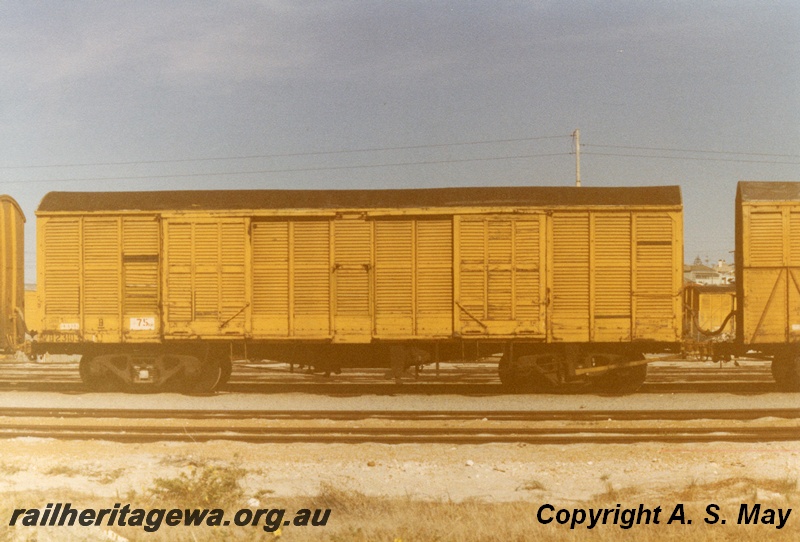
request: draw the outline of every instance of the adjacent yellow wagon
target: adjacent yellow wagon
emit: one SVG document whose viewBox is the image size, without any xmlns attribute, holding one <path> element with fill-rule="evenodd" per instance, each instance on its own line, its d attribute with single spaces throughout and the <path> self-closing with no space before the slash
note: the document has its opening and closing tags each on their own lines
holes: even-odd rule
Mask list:
<svg viewBox="0 0 800 542">
<path fill-rule="evenodd" d="M 737 340 L 742 352 L 750 349 L 773 355 L 773 374 L 779 385 L 792 389 L 800 389 L 800 301 L 800 182 L 739 182 L 736 201 L 736 259 L 737 297 L 743 302 L 737 316 L 737 327 L 740 331 Z"/>
<path fill-rule="evenodd" d="M 15 200 L 5 195 L 0 195 L 0 350 L 7 353 L 12 352 L 22 347 L 25 333 L 24 310 L 25 303 L 24 296 L 24 230 L 25 218 L 21 209 Z"/>
</svg>

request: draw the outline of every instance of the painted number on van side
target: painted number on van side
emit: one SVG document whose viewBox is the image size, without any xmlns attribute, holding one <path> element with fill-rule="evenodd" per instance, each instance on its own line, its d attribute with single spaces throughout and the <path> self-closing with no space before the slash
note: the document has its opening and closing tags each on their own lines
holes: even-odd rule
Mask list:
<svg viewBox="0 0 800 542">
<path fill-rule="evenodd" d="M 130 322 L 129 329 L 133 331 L 138 331 L 155 330 L 155 317 L 142 317 L 140 318 L 130 318 Z"/>
</svg>

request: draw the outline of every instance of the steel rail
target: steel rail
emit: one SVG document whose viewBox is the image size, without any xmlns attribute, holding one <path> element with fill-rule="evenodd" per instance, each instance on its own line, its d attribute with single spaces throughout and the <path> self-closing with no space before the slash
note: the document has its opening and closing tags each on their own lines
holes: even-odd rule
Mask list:
<svg viewBox="0 0 800 542">
<path fill-rule="evenodd" d="M 472 444 L 505 443 L 554 444 L 571 444 L 582 443 L 615 444 L 646 442 L 682 443 L 695 442 L 755 442 L 800 441 L 800 427 L 769 427 L 655 428 L 479 428 L 345 428 L 231 428 L 227 427 L 194 429 L 183 427 L 141 427 L 29 426 L 7 426 L 0 429 L 0 438 L 52 438 L 64 440 L 102 440 L 128 443 L 165 441 L 198 442 L 221 440 L 255 443 L 378 443 L 393 444 L 407 443 Z"/>
<path fill-rule="evenodd" d="M 588 410 L 351 410 L 277 410 L 131 409 L 9 407 L 1 407 L 0 417 L 86 418 L 157 419 L 185 419 L 189 420 L 210 419 L 242 420 L 249 419 L 290 420 L 353 420 L 376 419 L 421 421 L 426 420 L 438 420 L 547 421 L 610 421 L 681 420 L 751 420 L 769 417 L 791 419 L 800 419 L 800 408 L 732 409 L 718 409 L 622 410 L 618 409 Z"/>
</svg>

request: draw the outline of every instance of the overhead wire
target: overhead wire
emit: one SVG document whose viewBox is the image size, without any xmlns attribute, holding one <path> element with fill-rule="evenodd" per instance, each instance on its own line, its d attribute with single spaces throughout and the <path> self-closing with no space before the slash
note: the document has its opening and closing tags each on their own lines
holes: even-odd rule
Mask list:
<svg viewBox="0 0 800 542">
<path fill-rule="evenodd" d="M 734 155 L 756 156 L 786 158 L 800 158 L 799 154 L 784 154 L 757 152 L 731 151 L 692 149 L 669 148 L 638 146 L 610 145 L 588 144 L 581 144 L 581 147 L 586 148 L 592 147 L 597 148 L 605 148 L 631 150 L 660 151 L 667 152 L 675 152 L 697 154 L 711 154 Z"/>
<path fill-rule="evenodd" d="M 278 153 L 254 155 L 228 156 L 155 160 L 116 161 L 84 163 L 44 164 L 13 166 L 0 166 L 2 170 L 80 167 L 90 167 L 124 165 L 142 165 L 197 162 L 243 160 L 327 155 L 348 154 L 371 152 L 380 152 L 402 150 L 416 150 L 475 145 L 512 143 L 556 139 L 561 139 L 569 137 L 564 135 L 544 136 L 520 138 L 512 138 L 489 140 L 480 140 L 463 142 L 384 147 L 368 147 L 364 148 Z"/>
<path fill-rule="evenodd" d="M 19 180 L 8 180 L 0 181 L 0 184 L 62 182 L 93 181 L 104 181 L 147 180 L 173 178 L 213 177 L 236 175 L 248 175 L 272 173 L 323 171 L 343 170 L 422 165 L 429 165 L 489 161 L 561 156 L 568 156 L 570 152 L 560 152 L 558 153 L 547 153 L 503 156 L 460 159 L 386 163 L 378 164 L 364 164 L 340 166 L 323 166 L 243 171 L 209 172 L 197 173 L 145 175 L 141 176 L 115 176 L 45 179 Z"/>
<path fill-rule="evenodd" d="M 742 163 L 772 164 L 787 165 L 800 165 L 800 161 L 793 162 L 791 161 L 767 160 L 744 159 L 726 158 L 697 157 L 685 156 L 673 156 L 646 154 L 601 153 L 588 151 L 582 152 L 582 156 L 598 156 L 615 157 L 638 158 L 665 159 L 669 159 L 687 161 L 706 161 L 719 162 Z M 749 153 L 753 155 L 758 153 Z"/>
<path fill-rule="evenodd" d="M 280 173 L 350 170 L 495 161 L 575 155 L 575 148 L 568 152 L 537 153 L 466 158 L 388 162 L 369 164 L 303 166 L 295 167 L 207 172 L 169 173 L 164 172 L 150 175 L 90 176 L 43 179 L 1 180 L 0 184 L 82 182 L 125 181 L 235 176 Z M 36 164 L 16 166 L 0 166 L 1 170 L 150 165 L 179 164 L 206 162 L 336 155 L 411 150 L 438 149 L 442 148 L 498 144 L 518 143 L 571 138 L 569 134 L 532 137 L 466 141 L 462 142 L 379 147 L 374 147 L 233 156 L 218 156 L 193 158 L 52 164 Z M 766 160 L 751 158 L 736 158 L 736 156 L 784 159 L 800 158 L 800 155 L 773 153 L 656 147 L 581 143 L 582 155 L 627 158 L 666 159 L 670 160 L 793 165 L 800 165 L 800 161 Z M 637 153 L 597 152 L 592 149 L 615 149 L 647 152 Z M 680 153 L 685 155 L 667 154 L 651 154 L 653 152 Z M 704 154 L 724 157 L 699 156 Z"/>
</svg>

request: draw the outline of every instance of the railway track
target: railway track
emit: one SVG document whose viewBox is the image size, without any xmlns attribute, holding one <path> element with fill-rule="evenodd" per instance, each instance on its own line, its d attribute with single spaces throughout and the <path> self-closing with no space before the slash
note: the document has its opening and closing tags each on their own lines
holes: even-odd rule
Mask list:
<svg viewBox="0 0 800 542">
<path fill-rule="evenodd" d="M 98 440 L 129 443 L 138 443 L 162 441 L 201 442 L 220 440 L 254 443 L 372 443 L 395 444 L 409 443 L 454 444 L 518 443 L 535 444 L 618 444 L 642 442 L 678 443 L 723 441 L 736 442 L 800 441 L 800 409 L 671 410 L 443 411 L 388 410 L 384 411 L 229 411 L 6 408 L 0 410 L 0 439 L 27 438 L 43 438 L 65 440 Z"/>
<path fill-rule="evenodd" d="M 682 443 L 723 441 L 732 442 L 800 441 L 800 429 L 796 427 L 761 427 L 669 428 L 640 427 L 576 429 L 536 428 L 488 428 L 484 429 L 434 428 L 317 428 L 295 427 L 269 428 L 188 428 L 184 426 L 149 428 L 137 427 L 99 426 L 93 427 L 62 425 L 40 426 L 12 425 L 0 427 L 0 438 L 53 438 L 61 440 L 101 440 L 130 443 L 155 442 L 159 441 L 204 442 L 214 440 L 224 440 L 253 443 L 338 443 L 357 444 L 370 443 L 393 444 L 478 444 L 501 443 L 552 444 L 622 444 L 644 442 Z"/>
<path fill-rule="evenodd" d="M 447 394 L 452 393 L 477 394 L 498 394 L 509 393 L 500 385 L 495 363 L 457 363 L 443 364 L 439 370 L 429 366 L 418 374 L 406 373 L 401 387 L 386 378 L 385 370 L 379 369 L 346 370 L 343 374 L 327 377 L 298 370 L 291 372 L 285 364 L 237 362 L 231 377 L 224 390 L 242 393 L 276 393 L 289 392 L 358 394 L 363 393 Z M 775 385 L 770 372 L 769 361 L 747 361 L 739 365 L 729 364 L 722 366 L 708 362 L 679 363 L 671 362 L 654 362 L 650 364 L 647 378 L 639 393 L 706 392 L 761 393 L 775 391 Z M 83 391 L 78 375 L 77 363 L 32 363 L 2 362 L 0 366 L 0 390 L 61 391 Z M 588 390 L 579 386 L 567 386 L 558 393 L 580 393 Z"/>
<path fill-rule="evenodd" d="M 0 409 L 0 418 L 81 419 L 106 419 L 137 420 L 170 419 L 193 420 L 318 420 L 356 421 L 370 419 L 401 421 L 460 421 L 469 420 L 515 422 L 572 421 L 577 422 L 620 421 L 753 420 L 768 418 L 780 418 L 800 421 L 800 408 L 756 409 L 731 409 L 611 410 L 357 410 L 209 410 L 187 409 L 118 409 L 7 407 Z"/>
</svg>

